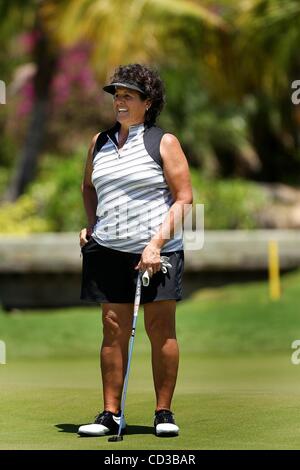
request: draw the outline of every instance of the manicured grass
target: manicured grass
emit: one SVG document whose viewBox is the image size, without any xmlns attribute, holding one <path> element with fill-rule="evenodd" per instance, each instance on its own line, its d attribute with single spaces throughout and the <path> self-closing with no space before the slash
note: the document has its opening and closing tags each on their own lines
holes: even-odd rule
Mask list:
<svg viewBox="0 0 300 470">
<path fill-rule="evenodd" d="M 174 402 L 174 408 L 181 431 L 179 437 L 161 439 L 154 437 L 152 428 L 154 404 L 149 357 L 142 355 L 135 355 L 129 387 L 126 412 L 128 432 L 123 441 L 118 443 L 108 443 L 107 437 L 95 438 L 80 438 L 76 433 L 79 425 L 90 421 L 101 407 L 100 382 L 98 375 L 98 364 L 96 359 L 22 361 L 9 363 L 1 368 L 1 385 L 0 449 L 144 449 L 298 449 L 300 440 L 299 415 L 300 369 L 290 363 L 288 356 L 282 355 L 201 359 L 186 355 L 182 360 Z"/>
<path fill-rule="evenodd" d="M 173 406 L 181 432 L 177 438 L 158 439 L 153 434 L 154 393 L 153 389 L 149 345 L 143 326 L 142 309 L 139 319 L 126 407 L 128 434 L 120 443 L 108 443 L 106 438 L 79 438 L 76 433 L 79 425 L 90 421 L 102 407 L 98 354 L 102 334 L 100 308 L 79 308 L 50 311 L 5 314 L 0 312 L 0 339 L 7 343 L 7 365 L 0 365 L 0 449 L 239 449 L 299 449 L 300 436 L 299 417 L 300 367 L 291 364 L 291 341 L 300 338 L 300 302 L 299 298 L 300 272 L 283 277 L 283 297 L 277 302 L 269 301 L 267 283 L 254 283 L 198 292 L 193 299 L 178 304 L 177 327 L 181 358 L 178 381 Z"/>
<path fill-rule="evenodd" d="M 268 296 L 268 286 L 266 282 L 250 283 L 246 285 L 232 285 L 228 287 L 216 289 L 204 289 L 195 294 L 193 299 L 178 303 L 177 314 L 177 332 L 183 353 L 193 353 L 197 355 L 222 355 L 226 354 L 289 351 L 292 340 L 300 338 L 300 271 L 283 276 L 282 281 L 282 298 L 276 302 L 270 300 Z M 12 359 L 62 357 L 66 358 L 83 357 L 94 357 L 98 350 L 102 332 L 100 307 L 76 308 L 36 311 L 31 311 L 9 314 L 0 313 L 0 338 L 6 342 L 8 357 Z M 138 321 L 138 333 L 136 337 L 136 344 L 140 351 L 147 352 L 149 348 L 143 325 L 142 308 Z"/>
</svg>

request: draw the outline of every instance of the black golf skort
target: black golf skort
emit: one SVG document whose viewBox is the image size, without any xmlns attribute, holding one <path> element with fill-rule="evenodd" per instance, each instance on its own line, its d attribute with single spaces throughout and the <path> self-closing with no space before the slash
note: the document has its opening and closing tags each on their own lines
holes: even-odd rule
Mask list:
<svg viewBox="0 0 300 470">
<path fill-rule="evenodd" d="M 88 302 L 99 303 L 133 303 L 134 301 L 137 276 L 138 272 L 134 269 L 142 255 L 120 251 L 102 246 L 91 237 L 89 240 L 81 249 L 82 257 L 82 278 L 80 299 Z M 141 300 L 141 304 L 156 301 L 173 299 L 177 301 L 182 300 L 182 279 L 184 264 L 184 250 L 173 252 L 161 252 L 161 255 L 169 257 L 169 261 L 172 266 L 165 275 L 162 271 L 154 274 L 150 280 L 149 286 L 142 287 Z"/>
</svg>

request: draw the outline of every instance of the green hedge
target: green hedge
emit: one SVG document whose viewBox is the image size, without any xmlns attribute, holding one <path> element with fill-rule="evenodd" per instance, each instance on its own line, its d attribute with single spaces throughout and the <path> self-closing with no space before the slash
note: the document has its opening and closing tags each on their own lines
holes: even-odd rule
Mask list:
<svg viewBox="0 0 300 470">
<path fill-rule="evenodd" d="M 83 206 L 81 188 L 82 181 L 86 157 L 86 150 L 83 149 L 70 157 L 66 157 L 53 155 L 45 155 L 42 161 L 38 179 L 32 186 L 30 192 L 32 196 L 39 199 L 40 203 L 40 210 L 42 215 L 51 222 L 54 231 L 64 232 L 65 231 L 76 231 L 81 227 L 86 226 L 86 218 Z"/>
<path fill-rule="evenodd" d="M 12 204 L 5 203 L 0 206 L 0 233 L 9 233 L 27 234 L 32 232 L 62 231 L 76 231 L 86 225 L 86 218 L 82 200 L 81 185 L 86 159 L 86 150 L 82 149 L 70 157 L 47 154 L 43 156 L 40 162 L 37 179 L 29 188 L 26 194 L 19 198 L 16 203 Z M 266 203 L 264 194 L 256 184 L 239 179 L 223 180 L 215 180 L 204 178 L 198 170 L 191 169 L 192 182 L 194 195 L 194 203 L 204 203 L 206 229 L 249 229 L 257 227 L 256 215 L 261 207 Z"/>
<path fill-rule="evenodd" d="M 257 215 L 260 209 L 267 204 L 266 196 L 257 184 L 240 179 L 231 179 L 225 180 L 209 179 L 203 178 L 198 170 L 191 169 L 191 174 L 194 197 L 194 203 L 200 203 L 204 204 L 204 227 L 207 229 L 251 229 L 258 228 Z"/>
</svg>

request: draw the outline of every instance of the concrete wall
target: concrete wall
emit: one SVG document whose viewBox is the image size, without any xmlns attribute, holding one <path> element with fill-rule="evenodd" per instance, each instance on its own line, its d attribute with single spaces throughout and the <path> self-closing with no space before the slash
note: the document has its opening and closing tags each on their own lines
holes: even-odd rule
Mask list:
<svg viewBox="0 0 300 470">
<path fill-rule="evenodd" d="M 0 236 L 0 302 L 4 309 L 42 307 L 59 307 L 85 304 L 79 299 L 81 275 L 81 262 L 78 233 L 48 233 L 44 234 L 36 234 L 24 237 L 6 236 Z M 232 282 L 240 282 L 255 279 L 267 279 L 268 255 L 268 241 L 277 239 L 280 256 L 280 264 L 282 272 L 298 268 L 300 264 L 300 232 L 296 230 L 258 230 L 256 231 L 205 231 L 204 245 L 201 250 L 185 250 L 185 262 L 184 291 L 187 298 L 193 291 L 204 286 L 220 285 Z"/>
</svg>

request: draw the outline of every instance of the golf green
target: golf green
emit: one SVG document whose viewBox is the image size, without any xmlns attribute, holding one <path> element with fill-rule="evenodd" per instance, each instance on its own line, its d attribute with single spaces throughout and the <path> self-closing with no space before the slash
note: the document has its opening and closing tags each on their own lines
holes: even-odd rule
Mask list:
<svg viewBox="0 0 300 470">
<path fill-rule="evenodd" d="M 15 312 L 9 315 L 0 311 L 0 340 L 5 341 L 7 352 L 7 364 L 0 366 L 0 449 L 148 449 L 152 450 L 207 449 L 298 449 L 300 445 L 300 414 L 299 405 L 300 383 L 300 366 L 291 364 L 292 343 L 300 338 L 300 271 L 282 276 L 282 297 L 276 303 L 269 300 L 267 282 L 238 284 L 216 289 L 201 289 L 192 299 L 178 304 L 177 319 L 177 331 L 181 355 L 178 380 L 172 407 L 181 433 L 176 438 L 158 438 L 153 434 L 154 396 L 150 358 L 150 346 L 144 330 L 142 312 L 139 316 L 126 404 L 126 417 L 128 433 L 122 442 L 109 443 L 106 437 L 78 437 L 77 432 L 79 425 L 89 423 L 102 408 L 102 391 L 98 359 L 102 328 L 99 308 L 77 308 L 23 312 Z"/>
<path fill-rule="evenodd" d="M 153 421 L 154 399 L 149 358 L 147 355 L 136 356 L 132 368 L 126 408 L 128 431 L 122 442 L 109 443 L 106 437 L 78 437 L 77 430 L 79 425 L 90 421 L 101 407 L 101 393 L 98 364 L 96 359 L 24 361 L 14 361 L 0 367 L 1 405 L 0 430 L 0 449 L 157 449 L 177 450 L 182 449 L 298 449 L 300 440 L 299 414 L 300 368 L 291 364 L 289 355 L 215 358 L 185 357 L 181 363 L 178 382 L 174 400 L 174 410 L 181 434 L 175 438 L 156 438 L 153 433 Z"/>
</svg>

